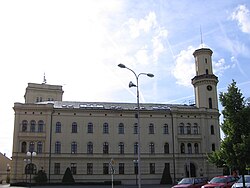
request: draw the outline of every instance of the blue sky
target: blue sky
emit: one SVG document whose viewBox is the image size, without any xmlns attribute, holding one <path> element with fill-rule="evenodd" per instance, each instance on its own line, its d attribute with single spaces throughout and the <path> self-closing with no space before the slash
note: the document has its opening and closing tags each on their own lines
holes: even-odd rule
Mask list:
<svg viewBox="0 0 250 188">
<path fill-rule="evenodd" d="M 201 46 L 201 40 L 204 46 L 213 49 L 213 62 L 214 74 L 219 77 L 218 92 L 225 92 L 233 78 L 246 98 L 250 97 L 250 77 L 249 73 L 250 69 L 250 0 L 195 0 L 191 1 L 187 0 L 92 0 L 76 1 L 54 0 L 34 1 L 25 1 L 0 1 L 0 67 L 1 90 L 0 125 L 1 129 L 0 138 L 0 152 L 5 153 L 10 157 L 12 149 L 12 140 L 14 120 L 14 112 L 12 108 L 15 102 L 24 102 L 24 94 L 28 83 L 42 83 L 44 74 L 45 73 L 48 84 L 63 85 L 64 93 L 63 100 L 72 101 L 83 101 L 136 102 L 135 89 L 128 89 L 128 81 L 135 81 L 134 75 L 126 69 L 121 69 L 117 66 L 120 62 L 132 69 L 137 73 L 148 72 L 155 74 L 154 78 L 141 76 L 139 80 L 141 102 L 156 103 L 173 103 L 188 104 L 194 102 L 194 91 L 191 81 L 195 74 L 193 51 Z"/>
</svg>

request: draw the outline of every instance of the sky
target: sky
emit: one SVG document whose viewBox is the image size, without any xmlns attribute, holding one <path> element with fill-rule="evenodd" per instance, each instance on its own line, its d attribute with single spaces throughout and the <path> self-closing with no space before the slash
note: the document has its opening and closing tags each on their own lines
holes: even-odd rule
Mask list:
<svg viewBox="0 0 250 188">
<path fill-rule="evenodd" d="M 135 82 L 135 75 L 127 69 L 122 69 L 117 66 L 120 62 L 133 70 L 136 74 L 143 73 L 154 73 L 154 79 L 143 75 L 139 77 L 140 102 L 152 103 L 189 104 L 194 103 L 194 89 L 190 81 L 195 75 L 193 51 L 201 47 L 208 47 L 214 52 L 212 57 L 214 73 L 219 78 L 218 93 L 227 91 L 227 87 L 234 79 L 245 98 L 250 98 L 250 0 L 192 0 L 127 0 L 39 0 L 26 0 L 22 1 L 4 0 L 0 3 L 0 79 L 6 82 L 1 82 L 0 113 L 0 152 L 11 158 L 14 122 L 14 112 L 13 107 L 15 102 L 24 103 L 25 90 L 29 83 L 43 83 L 44 75 L 48 84 L 62 85 L 64 90 L 63 101 L 101 102 L 136 102 L 136 89 L 127 87 L 130 81 Z"/>
</svg>

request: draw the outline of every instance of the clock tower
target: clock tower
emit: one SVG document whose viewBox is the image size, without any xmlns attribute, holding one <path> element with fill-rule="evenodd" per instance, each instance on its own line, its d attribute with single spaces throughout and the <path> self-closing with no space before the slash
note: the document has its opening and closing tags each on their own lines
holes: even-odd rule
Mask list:
<svg viewBox="0 0 250 188">
<path fill-rule="evenodd" d="M 192 83 L 194 87 L 195 93 L 195 102 L 197 107 L 200 108 L 214 109 L 218 110 L 218 104 L 217 89 L 218 77 L 213 74 L 212 63 L 212 50 L 208 48 L 201 48 L 196 50 L 193 54 L 195 59 L 196 75 L 192 80 Z"/>
</svg>

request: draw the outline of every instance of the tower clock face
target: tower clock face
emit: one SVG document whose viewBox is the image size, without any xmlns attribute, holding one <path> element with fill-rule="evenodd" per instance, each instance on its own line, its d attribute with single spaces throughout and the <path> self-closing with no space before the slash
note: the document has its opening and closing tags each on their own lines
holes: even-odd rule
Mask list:
<svg viewBox="0 0 250 188">
<path fill-rule="evenodd" d="M 208 91 L 211 91 L 212 90 L 212 86 L 210 85 L 208 85 L 207 88 Z"/>
</svg>

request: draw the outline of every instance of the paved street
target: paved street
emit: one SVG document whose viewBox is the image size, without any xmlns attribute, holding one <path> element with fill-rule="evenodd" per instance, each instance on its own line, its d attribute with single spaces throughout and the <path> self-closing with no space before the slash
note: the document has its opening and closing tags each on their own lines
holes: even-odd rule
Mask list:
<svg viewBox="0 0 250 188">
<path fill-rule="evenodd" d="M 35 188 L 110 188 L 113 186 L 109 185 L 78 185 L 66 186 L 58 185 L 54 185 L 52 186 L 35 186 Z M 142 185 L 142 188 L 171 188 L 171 185 Z M 137 188 L 137 186 L 135 185 L 114 185 L 114 188 Z M 5 185 L 1 185 L 0 183 L 0 188 L 25 188 L 23 187 L 19 187 L 11 186 L 7 184 Z"/>
</svg>

